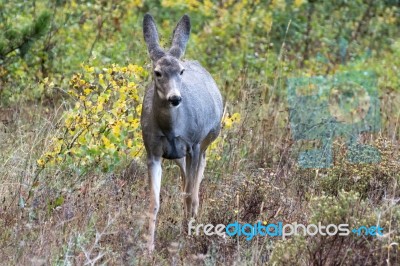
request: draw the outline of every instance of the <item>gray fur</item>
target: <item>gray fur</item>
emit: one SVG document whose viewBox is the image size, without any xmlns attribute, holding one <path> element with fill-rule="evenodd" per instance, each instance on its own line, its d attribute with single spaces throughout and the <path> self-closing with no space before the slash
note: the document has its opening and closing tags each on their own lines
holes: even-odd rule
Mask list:
<svg viewBox="0 0 400 266">
<path fill-rule="evenodd" d="M 146 91 L 144 98 L 141 122 L 146 150 L 155 156 L 163 156 L 163 150 L 164 146 L 160 145 L 160 137 L 172 138 L 178 136 L 187 143 L 189 151 L 192 145 L 196 143 L 200 143 L 207 137 L 210 132 L 218 133 L 222 114 L 222 99 L 215 83 L 208 72 L 202 68 L 198 62 L 194 61 L 187 61 L 182 63 L 186 70 L 182 76 L 182 81 L 180 91 L 183 102 L 176 108 L 171 108 L 167 101 L 159 99 L 155 93 L 155 86 L 154 81 Z M 157 102 L 157 105 L 152 104 Z"/>
<path fill-rule="evenodd" d="M 153 18 L 148 14 L 144 16 L 143 28 L 144 36 L 153 65 L 153 81 L 147 89 L 144 96 L 141 120 L 142 132 L 147 155 L 152 197 L 150 207 L 150 225 L 149 250 L 153 248 L 155 221 L 159 207 L 159 189 L 161 181 L 161 158 L 174 159 L 180 168 L 182 177 L 183 189 L 186 194 L 185 203 L 186 217 L 196 217 L 199 201 L 198 192 L 206 163 L 205 154 L 207 147 L 215 140 L 219 133 L 221 120 L 223 113 L 223 103 L 221 95 L 213 78 L 197 61 L 181 61 L 190 33 L 190 20 L 187 15 L 183 16 L 177 25 L 173 33 L 172 48 L 166 53 L 159 47 L 157 30 Z"/>
</svg>

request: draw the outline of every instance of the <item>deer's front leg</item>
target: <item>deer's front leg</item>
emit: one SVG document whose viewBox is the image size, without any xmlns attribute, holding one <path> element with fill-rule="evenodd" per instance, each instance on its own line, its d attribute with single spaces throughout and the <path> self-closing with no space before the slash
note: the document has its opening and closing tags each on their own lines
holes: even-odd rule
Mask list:
<svg viewBox="0 0 400 266">
<path fill-rule="evenodd" d="M 161 157 L 156 157 L 152 156 L 149 157 L 147 162 L 148 166 L 149 179 L 151 192 L 150 193 L 150 198 L 149 221 L 149 230 L 148 249 L 151 253 L 154 249 L 154 238 L 156 225 L 156 221 L 157 215 L 160 205 L 160 191 L 162 171 L 161 162 Z"/>
</svg>

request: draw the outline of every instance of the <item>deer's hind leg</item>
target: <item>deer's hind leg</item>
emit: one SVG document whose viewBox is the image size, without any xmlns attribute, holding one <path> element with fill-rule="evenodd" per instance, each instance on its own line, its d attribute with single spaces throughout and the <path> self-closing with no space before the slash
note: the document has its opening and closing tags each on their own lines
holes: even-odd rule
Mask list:
<svg viewBox="0 0 400 266">
<path fill-rule="evenodd" d="M 184 156 L 183 158 L 177 159 L 175 161 L 178 166 L 179 166 L 180 170 L 180 174 L 182 187 L 182 191 L 185 192 L 186 174 L 186 159 Z"/>
</svg>

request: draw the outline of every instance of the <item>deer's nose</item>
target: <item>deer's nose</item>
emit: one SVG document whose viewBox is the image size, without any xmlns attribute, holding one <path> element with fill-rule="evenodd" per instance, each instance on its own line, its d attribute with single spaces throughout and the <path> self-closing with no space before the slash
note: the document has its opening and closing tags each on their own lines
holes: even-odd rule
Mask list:
<svg viewBox="0 0 400 266">
<path fill-rule="evenodd" d="M 169 96 L 168 101 L 174 106 L 178 106 L 182 100 L 182 97 L 180 96 L 175 95 L 170 97 Z"/>
</svg>

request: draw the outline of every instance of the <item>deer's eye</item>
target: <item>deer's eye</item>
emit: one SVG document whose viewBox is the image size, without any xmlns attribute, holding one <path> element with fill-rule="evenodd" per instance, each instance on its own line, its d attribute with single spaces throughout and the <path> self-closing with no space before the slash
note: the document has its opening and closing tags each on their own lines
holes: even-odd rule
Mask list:
<svg viewBox="0 0 400 266">
<path fill-rule="evenodd" d="M 156 70 L 155 69 L 154 73 L 156 77 L 160 78 L 162 75 L 160 71 Z"/>
<path fill-rule="evenodd" d="M 185 69 L 182 69 L 180 73 L 181 76 L 183 74 Z"/>
</svg>

